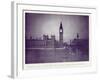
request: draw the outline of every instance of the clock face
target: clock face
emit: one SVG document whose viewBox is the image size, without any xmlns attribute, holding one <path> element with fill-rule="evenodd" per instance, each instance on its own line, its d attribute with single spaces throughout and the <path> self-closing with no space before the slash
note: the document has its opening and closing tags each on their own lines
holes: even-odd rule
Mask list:
<svg viewBox="0 0 100 80">
<path fill-rule="evenodd" d="M 60 32 L 62 32 L 62 29 L 60 29 Z"/>
</svg>

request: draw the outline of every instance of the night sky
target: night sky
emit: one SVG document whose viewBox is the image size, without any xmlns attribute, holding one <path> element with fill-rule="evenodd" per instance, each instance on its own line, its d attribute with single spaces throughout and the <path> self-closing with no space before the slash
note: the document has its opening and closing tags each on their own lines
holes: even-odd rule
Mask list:
<svg viewBox="0 0 100 80">
<path fill-rule="evenodd" d="M 47 35 L 52 36 L 50 35 L 55 35 L 57 40 L 59 39 L 59 30 L 60 22 L 62 22 L 64 32 L 63 37 L 64 35 L 64 42 L 66 42 L 70 40 L 75 38 L 78 32 L 81 39 L 88 39 L 89 33 L 89 16 L 75 15 L 58 15 L 52 14 L 34 13 L 25 13 L 25 35 L 28 39 L 31 35 L 34 38 L 42 38 L 44 34 Z"/>
</svg>

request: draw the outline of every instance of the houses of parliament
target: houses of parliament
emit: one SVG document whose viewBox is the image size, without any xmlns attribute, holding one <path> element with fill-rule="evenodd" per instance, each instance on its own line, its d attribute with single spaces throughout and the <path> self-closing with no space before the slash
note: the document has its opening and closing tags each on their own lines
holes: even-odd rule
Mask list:
<svg viewBox="0 0 100 80">
<path fill-rule="evenodd" d="M 26 48 L 60 48 L 64 47 L 63 36 L 64 31 L 63 28 L 62 22 L 60 23 L 59 32 L 59 40 L 56 40 L 55 35 L 51 35 L 51 37 L 50 39 L 48 35 L 43 35 L 43 39 L 36 39 L 32 38 L 28 39 L 25 40 Z"/>
<path fill-rule="evenodd" d="M 69 45 L 65 42 L 63 40 L 63 36 L 64 32 L 62 23 L 61 21 L 59 28 L 59 40 L 56 40 L 56 39 L 55 35 L 51 35 L 51 37 L 50 39 L 48 35 L 43 35 L 43 39 L 35 39 L 31 37 L 30 39 L 25 39 L 25 47 L 28 48 L 63 48 L 69 46 L 73 47 L 77 47 L 78 45 L 78 47 L 87 48 L 88 49 L 89 44 L 89 40 L 87 39 L 80 39 L 79 36 L 78 32 L 75 39 L 74 37 L 71 41 L 70 39 L 70 45 Z"/>
</svg>

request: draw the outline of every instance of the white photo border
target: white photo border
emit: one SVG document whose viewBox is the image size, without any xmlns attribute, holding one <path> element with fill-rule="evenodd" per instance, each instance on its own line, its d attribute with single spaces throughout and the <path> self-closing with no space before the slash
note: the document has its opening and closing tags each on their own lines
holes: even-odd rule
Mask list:
<svg viewBox="0 0 100 80">
<path fill-rule="evenodd" d="M 81 73 L 85 73 L 96 72 L 96 60 L 95 45 L 95 41 L 94 39 L 95 35 L 96 19 L 96 8 L 77 7 L 65 6 L 47 5 L 40 5 L 32 4 L 20 3 L 12 2 L 12 52 L 11 57 L 12 59 L 11 75 L 13 78 L 22 77 L 42 76 L 43 76 L 47 75 L 46 72 L 49 75 L 55 75 L 53 74 L 59 75 L 64 74 Z M 88 15 L 89 17 L 89 61 L 76 62 L 72 62 L 56 63 L 37 64 L 25 64 L 25 45 L 24 47 L 25 39 L 25 22 L 24 15 L 25 17 L 25 12 L 42 13 L 56 14 L 79 15 Z"/>
</svg>

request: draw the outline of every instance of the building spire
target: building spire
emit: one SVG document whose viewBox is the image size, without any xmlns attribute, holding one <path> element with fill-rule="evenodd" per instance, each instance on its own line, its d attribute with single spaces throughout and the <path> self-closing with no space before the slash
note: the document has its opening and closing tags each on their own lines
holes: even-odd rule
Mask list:
<svg viewBox="0 0 100 80">
<path fill-rule="evenodd" d="M 79 39 L 79 34 L 77 32 L 77 39 Z"/>
<path fill-rule="evenodd" d="M 60 29 L 64 28 L 62 26 L 62 22 L 60 22 Z"/>
</svg>

